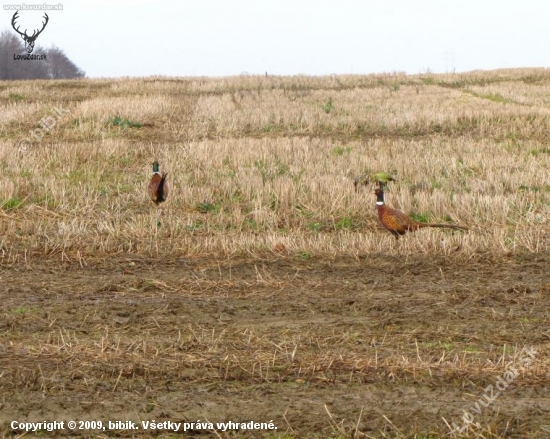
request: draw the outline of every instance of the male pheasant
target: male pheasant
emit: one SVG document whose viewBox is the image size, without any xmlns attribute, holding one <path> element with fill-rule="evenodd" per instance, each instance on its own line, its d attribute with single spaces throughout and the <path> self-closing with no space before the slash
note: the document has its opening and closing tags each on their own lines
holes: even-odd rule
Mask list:
<svg viewBox="0 0 550 439">
<path fill-rule="evenodd" d="M 159 164 L 156 160 L 153 164 L 153 176 L 152 176 L 148 186 L 148 194 L 151 199 L 157 206 L 161 203 L 165 201 L 168 195 L 168 186 L 166 182 L 167 173 L 160 174 L 159 169 Z"/>
<path fill-rule="evenodd" d="M 448 224 L 434 224 L 417 222 L 401 211 L 392 208 L 384 204 L 384 193 L 382 189 L 376 189 L 375 192 L 377 199 L 376 205 L 378 213 L 378 217 L 381 224 L 384 227 L 398 239 L 399 235 L 403 235 L 407 232 L 415 231 L 421 228 L 427 227 L 450 228 L 460 230 L 467 230 L 467 228 L 456 225 Z"/>
</svg>

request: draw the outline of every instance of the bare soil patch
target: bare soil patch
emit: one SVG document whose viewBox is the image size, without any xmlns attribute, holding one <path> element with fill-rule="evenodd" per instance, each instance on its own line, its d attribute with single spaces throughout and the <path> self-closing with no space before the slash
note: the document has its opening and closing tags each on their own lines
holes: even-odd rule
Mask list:
<svg viewBox="0 0 550 439">
<path fill-rule="evenodd" d="M 1 266 L 0 304 L 0 432 L 7 437 L 17 437 L 22 431 L 11 431 L 10 421 L 37 422 L 48 420 L 129 420 L 237 422 L 275 422 L 277 432 L 192 432 L 217 437 L 337 437 L 444 437 L 450 432 L 443 419 L 463 426 L 462 416 L 518 357 L 522 348 L 532 346 L 538 351 L 533 362 L 493 403 L 474 416 L 487 437 L 545 437 L 549 434 L 548 313 L 550 306 L 549 254 L 524 254 L 502 259 L 476 259 L 460 263 L 446 258 L 373 256 L 351 259 L 301 261 L 287 258 L 240 260 L 115 258 L 82 267 L 47 259 L 28 268 Z M 107 431 L 98 436 L 145 437 L 153 432 Z M 81 431 L 69 436 L 97 437 L 94 431 Z"/>
</svg>

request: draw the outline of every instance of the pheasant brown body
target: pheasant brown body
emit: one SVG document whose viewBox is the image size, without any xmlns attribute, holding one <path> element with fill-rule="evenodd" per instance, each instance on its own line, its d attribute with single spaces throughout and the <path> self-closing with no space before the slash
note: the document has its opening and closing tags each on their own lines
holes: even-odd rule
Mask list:
<svg viewBox="0 0 550 439">
<path fill-rule="evenodd" d="M 375 193 L 377 196 L 377 210 L 380 223 L 385 228 L 397 238 L 405 233 L 417 230 L 421 228 L 429 227 L 448 228 L 463 230 L 468 230 L 465 228 L 460 226 L 449 224 L 441 224 L 421 223 L 414 220 L 403 212 L 385 205 L 384 200 L 384 192 L 380 189 L 376 189 Z"/>
<path fill-rule="evenodd" d="M 160 174 L 159 169 L 159 165 L 156 160 L 153 164 L 153 176 L 152 176 L 148 186 L 148 192 L 149 196 L 153 202 L 158 205 L 166 200 L 168 193 L 168 186 L 166 182 L 167 173 Z"/>
</svg>

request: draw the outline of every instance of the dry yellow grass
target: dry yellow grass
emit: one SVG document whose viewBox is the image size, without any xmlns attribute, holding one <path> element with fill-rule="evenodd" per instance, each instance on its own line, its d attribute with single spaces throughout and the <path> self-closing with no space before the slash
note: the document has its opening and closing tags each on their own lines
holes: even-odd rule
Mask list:
<svg viewBox="0 0 550 439">
<path fill-rule="evenodd" d="M 10 261 L 47 254 L 83 259 L 120 253 L 169 254 L 263 254 L 281 244 L 289 255 L 333 257 L 340 255 L 433 253 L 469 257 L 475 253 L 545 252 L 549 246 L 550 150 L 545 143 L 550 123 L 547 94 L 550 74 L 541 69 L 418 76 L 393 75 L 312 77 L 157 78 L 105 80 L 6 82 L 0 84 L 0 197 L 2 204 L 2 253 Z M 394 170 L 400 181 L 388 188 L 387 203 L 432 221 L 453 221 L 470 227 L 468 234 L 424 230 L 397 242 L 377 225 L 371 188 L 358 195 L 353 190 L 352 177 L 364 171 Z M 157 211 L 147 198 L 144 189 L 155 157 L 168 172 L 172 191 L 166 204 Z M 55 105 L 71 111 L 38 143 L 29 134 Z M 115 116 L 143 125 L 136 127 L 112 124 Z M 35 143 L 21 151 L 16 141 L 26 137 Z"/>
</svg>

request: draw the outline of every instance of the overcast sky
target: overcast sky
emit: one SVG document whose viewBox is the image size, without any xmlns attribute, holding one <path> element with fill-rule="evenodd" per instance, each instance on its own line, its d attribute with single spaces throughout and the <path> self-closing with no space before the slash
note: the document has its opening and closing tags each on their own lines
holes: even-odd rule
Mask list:
<svg viewBox="0 0 550 439">
<path fill-rule="evenodd" d="M 90 77 L 108 77 L 162 75 L 179 76 L 222 76 L 246 73 L 286 75 L 303 74 L 313 75 L 404 71 L 408 73 L 464 71 L 513 67 L 547 67 L 550 63 L 550 2 L 545 0 L 217 0 L 150 0 L 97 0 L 69 1 L 45 0 L 46 4 L 63 4 L 63 11 L 48 10 L 49 22 L 36 44 L 47 47 L 56 44 Z M 19 11 L 21 30 L 39 28 L 44 13 L 39 11 Z M 13 12 L 1 7 L 0 12 L 0 30 L 10 30 Z M 0 0 L 2 6 L 18 4 L 18 0 Z M 25 0 L 25 4 L 43 4 L 44 0 Z"/>
</svg>

